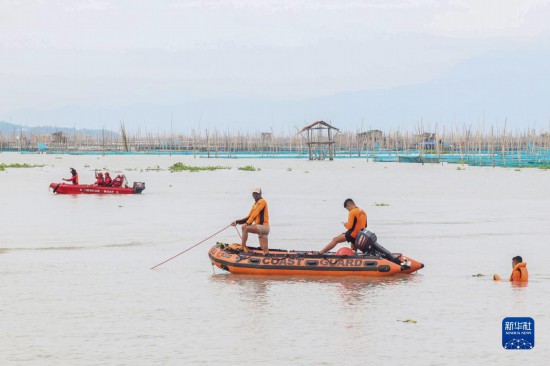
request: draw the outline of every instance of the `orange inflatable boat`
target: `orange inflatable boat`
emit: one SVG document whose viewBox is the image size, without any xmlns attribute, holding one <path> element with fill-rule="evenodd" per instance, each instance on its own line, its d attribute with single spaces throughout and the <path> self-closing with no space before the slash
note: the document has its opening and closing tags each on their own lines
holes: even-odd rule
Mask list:
<svg viewBox="0 0 550 366">
<path fill-rule="evenodd" d="M 240 244 L 232 244 L 218 243 L 209 250 L 209 256 L 212 264 L 219 268 L 236 274 L 283 275 L 308 275 L 353 276 L 382 277 L 398 274 L 410 274 L 424 267 L 422 263 L 404 257 L 400 254 L 393 254 L 407 263 L 401 266 L 380 257 L 360 254 L 352 256 L 341 256 L 331 252 L 323 254 L 315 252 L 292 251 L 269 249 L 269 256 L 264 256 L 260 248 L 250 248 L 250 252 L 239 251 Z"/>
</svg>

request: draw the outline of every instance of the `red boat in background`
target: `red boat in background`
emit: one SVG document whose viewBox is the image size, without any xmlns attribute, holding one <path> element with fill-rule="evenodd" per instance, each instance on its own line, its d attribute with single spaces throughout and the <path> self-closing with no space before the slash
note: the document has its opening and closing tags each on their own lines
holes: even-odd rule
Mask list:
<svg viewBox="0 0 550 366">
<path fill-rule="evenodd" d="M 145 188 L 145 183 L 141 182 L 134 182 L 132 187 L 111 187 L 92 185 L 77 185 L 61 183 L 51 183 L 49 187 L 53 189 L 53 193 L 62 194 L 140 194 Z"/>
</svg>

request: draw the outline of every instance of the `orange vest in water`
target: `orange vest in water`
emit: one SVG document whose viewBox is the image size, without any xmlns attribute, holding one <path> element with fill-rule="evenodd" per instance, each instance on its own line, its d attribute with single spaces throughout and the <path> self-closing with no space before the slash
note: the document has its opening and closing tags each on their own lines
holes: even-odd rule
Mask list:
<svg viewBox="0 0 550 366">
<path fill-rule="evenodd" d="M 514 268 L 510 277 L 510 281 L 516 281 L 527 282 L 528 280 L 528 271 L 526 265 L 528 265 L 524 262 L 520 263 L 518 263 Z"/>
</svg>

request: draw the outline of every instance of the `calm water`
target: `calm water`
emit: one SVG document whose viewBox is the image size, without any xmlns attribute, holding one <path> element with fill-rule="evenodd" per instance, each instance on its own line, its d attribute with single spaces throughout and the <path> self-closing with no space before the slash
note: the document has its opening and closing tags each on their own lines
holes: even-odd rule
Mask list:
<svg viewBox="0 0 550 366">
<path fill-rule="evenodd" d="M 63 156 L 23 155 L 0 153 L 0 163 L 28 162 L 47 166 L 30 169 L 10 169 L 0 173 L 0 365 L 121 365 L 246 364 L 349 365 L 414 363 L 423 365 L 476 364 L 516 365 L 520 361 L 543 366 L 550 355 L 550 252 L 548 248 L 550 233 L 550 172 L 536 169 L 469 168 L 457 171 L 456 166 L 368 163 L 359 160 L 326 162 L 266 160 L 213 160 L 163 156 Z M 270 247 L 306 250 L 319 249 L 339 231 L 347 213 L 341 203 L 350 196 L 369 214 L 369 225 L 384 246 L 425 262 L 426 268 L 414 275 L 384 279 L 238 276 L 212 270 L 206 253 L 216 240 L 235 241 L 238 236 L 233 228 L 157 269 L 148 268 L 198 242 L 248 212 L 251 205 L 250 188 L 261 184 L 271 211 Z M 124 170 L 130 181 L 146 181 L 147 188 L 142 196 L 56 196 L 47 191 L 49 183 L 68 176 L 68 166 L 78 169 L 82 182 L 92 181 L 93 169 Z M 536 345 L 532 351 L 505 351 L 501 346 L 501 320 L 507 316 L 530 316 L 536 320 Z M 472 274 L 509 276 L 511 257 L 520 254 L 527 260 L 531 279 L 527 287 L 516 287 Z M 156 166 L 165 169 L 178 160 L 195 165 L 227 165 L 234 169 L 211 172 L 177 173 L 144 170 Z M 256 172 L 237 171 L 237 167 L 251 164 L 262 169 Z"/>
</svg>

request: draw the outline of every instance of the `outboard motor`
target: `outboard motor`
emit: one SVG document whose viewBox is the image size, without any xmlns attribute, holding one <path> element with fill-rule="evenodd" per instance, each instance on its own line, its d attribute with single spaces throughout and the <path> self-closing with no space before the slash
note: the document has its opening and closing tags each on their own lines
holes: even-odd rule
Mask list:
<svg viewBox="0 0 550 366">
<path fill-rule="evenodd" d="M 133 185 L 133 189 L 136 194 L 140 194 L 145 188 L 145 183 L 143 182 L 134 182 Z"/>
<path fill-rule="evenodd" d="M 357 235 L 355 241 L 355 245 L 357 249 L 366 254 L 375 254 L 374 246 L 377 242 L 377 238 L 376 234 L 366 229 L 361 229 Z"/>
<path fill-rule="evenodd" d="M 359 232 L 356 237 L 355 246 L 365 254 L 374 255 L 379 255 L 384 258 L 388 260 L 397 264 L 400 264 L 400 261 L 392 255 L 390 251 L 385 248 L 378 243 L 376 234 L 365 228 L 360 231 Z"/>
</svg>

